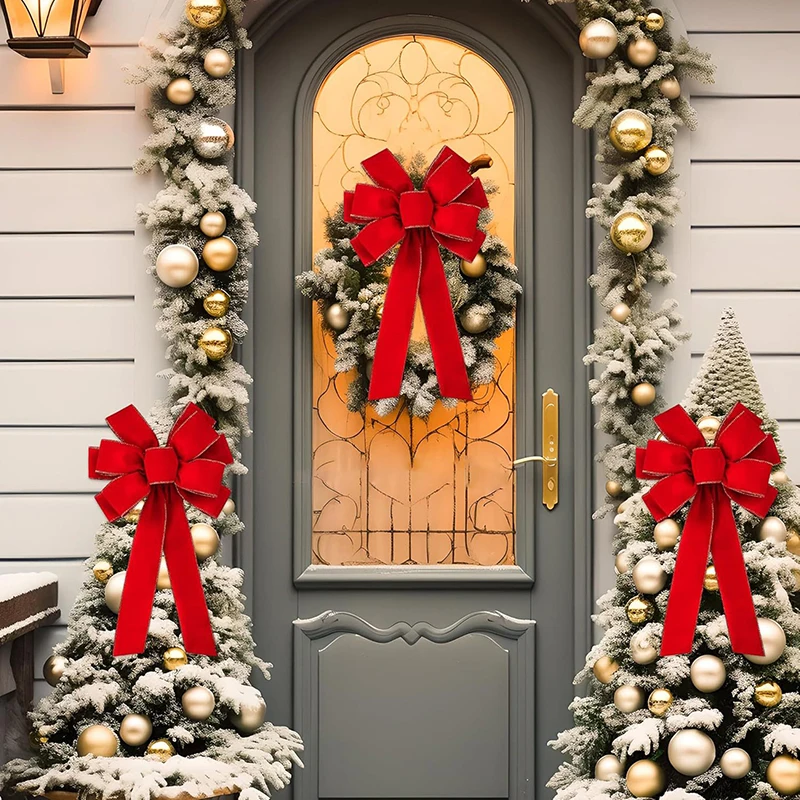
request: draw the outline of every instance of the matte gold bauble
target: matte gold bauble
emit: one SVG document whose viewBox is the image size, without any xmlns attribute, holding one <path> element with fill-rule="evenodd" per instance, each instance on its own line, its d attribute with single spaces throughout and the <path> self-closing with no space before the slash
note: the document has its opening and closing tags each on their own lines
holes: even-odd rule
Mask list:
<svg viewBox="0 0 800 800">
<path fill-rule="evenodd" d="M 188 657 L 186 651 L 181 647 L 176 646 L 167 649 L 163 654 L 162 662 L 164 667 L 167 671 L 172 671 L 188 664 Z"/>
<path fill-rule="evenodd" d="M 772 472 L 770 479 L 773 484 L 777 486 L 781 485 L 785 485 L 789 483 L 789 479 L 788 475 L 784 469 L 778 469 Z"/>
<path fill-rule="evenodd" d="M 704 693 L 711 693 L 717 691 L 724 685 L 726 678 L 726 668 L 721 659 L 711 654 L 706 654 L 700 656 L 693 661 L 690 668 L 690 675 L 691 681 L 695 688 Z"/>
<path fill-rule="evenodd" d="M 624 685 L 617 688 L 614 694 L 614 704 L 618 710 L 624 713 L 629 713 L 643 708 L 645 700 L 644 693 L 639 687 L 631 685 Z"/>
<path fill-rule="evenodd" d="M 191 526 L 190 532 L 195 553 L 199 560 L 203 560 L 214 556 L 218 550 L 220 542 L 219 536 L 216 531 L 212 526 L 205 523 L 198 523 Z"/>
<path fill-rule="evenodd" d="M 613 679 L 613 677 L 619 668 L 619 664 L 608 656 L 601 656 L 593 665 L 592 670 L 595 677 L 599 681 L 604 684 L 609 684 Z"/>
<path fill-rule="evenodd" d="M 648 710 L 655 716 L 660 717 L 664 716 L 672 705 L 674 701 L 673 695 L 671 691 L 665 688 L 657 688 L 651 692 L 648 698 Z"/>
<path fill-rule="evenodd" d="M 77 751 L 79 756 L 93 755 L 99 757 L 111 757 L 116 754 L 119 746 L 118 738 L 111 729 L 101 724 L 87 726 L 79 735 L 77 741 Z"/>
<path fill-rule="evenodd" d="M 158 572 L 156 586 L 158 590 L 166 590 L 172 588 L 166 560 L 163 556 L 160 561 L 159 570 Z"/>
<path fill-rule="evenodd" d="M 652 145 L 646 149 L 644 155 L 645 163 L 644 167 L 647 172 L 654 176 L 660 176 L 668 171 L 672 163 L 672 159 L 668 152 L 657 145 Z"/>
<path fill-rule="evenodd" d="M 147 716 L 139 714 L 128 714 L 122 719 L 119 729 L 119 738 L 126 744 L 132 747 L 139 747 L 147 743 L 152 734 L 152 725 L 151 721 Z"/>
<path fill-rule="evenodd" d="M 615 569 L 620 575 L 628 572 L 630 568 L 629 557 L 627 551 L 623 550 L 615 556 Z"/>
<path fill-rule="evenodd" d="M 648 31 L 655 32 L 662 30 L 666 23 L 665 17 L 659 9 L 653 8 L 648 11 L 644 20 L 644 25 Z"/>
<path fill-rule="evenodd" d="M 210 717 L 214 710 L 216 702 L 214 694 L 208 689 L 202 686 L 195 686 L 187 690 L 182 697 L 181 702 L 184 713 L 186 717 L 194 721 L 205 721 Z"/>
<path fill-rule="evenodd" d="M 761 706 L 769 708 L 777 706 L 782 701 L 782 690 L 779 684 L 773 680 L 766 680 L 758 683 L 755 688 L 754 693 L 755 702 Z"/>
<path fill-rule="evenodd" d="M 629 62 L 634 66 L 641 68 L 646 68 L 651 66 L 656 60 L 658 56 L 658 47 L 652 39 L 645 38 L 635 39 L 628 44 L 627 51 L 627 57 Z"/>
<path fill-rule="evenodd" d="M 187 0 L 185 13 L 188 21 L 191 25 L 200 30 L 210 30 L 219 26 L 225 18 L 227 13 L 227 8 L 225 0 Z"/>
<path fill-rule="evenodd" d="M 664 97 L 671 100 L 677 99 L 681 94 L 681 87 L 679 81 L 674 76 L 667 76 L 659 81 L 658 86 L 659 90 Z"/>
<path fill-rule="evenodd" d="M 475 335 L 483 333 L 491 327 L 493 321 L 491 316 L 474 308 L 468 308 L 460 314 L 459 319 L 462 327 L 467 333 Z"/>
<path fill-rule="evenodd" d="M 266 716 L 266 704 L 262 696 L 259 694 L 241 702 L 239 713 L 231 712 L 229 718 L 234 727 L 242 734 L 249 735 L 256 732 L 264 723 Z"/>
<path fill-rule="evenodd" d="M 631 657 L 635 663 L 642 665 L 648 665 L 656 661 L 659 656 L 658 650 L 650 643 L 649 639 L 643 632 L 639 632 L 632 637 L 630 647 Z"/>
<path fill-rule="evenodd" d="M 156 261 L 156 274 L 164 284 L 173 288 L 181 288 L 190 284 L 197 276 L 199 269 L 199 261 L 195 252 L 187 246 L 182 244 L 172 244 L 161 250 Z"/>
<path fill-rule="evenodd" d="M 214 318 L 219 318 L 228 313 L 230 305 L 230 296 L 224 290 L 218 289 L 208 294 L 203 301 L 203 307 L 207 314 Z"/>
<path fill-rule="evenodd" d="M 800 533 L 794 529 L 791 528 L 787 530 L 786 547 L 787 551 L 796 556 L 800 556 Z"/>
<path fill-rule="evenodd" d="M 219 159 L 233 148 L 235 141 L 234 133 L 230 126 L 224 120 L 214 117 L 210 117 L 201 121 L 193 138 L 193 147 L 199 156 L 206 159 Z"/>
<path fill-rule="evenodd" d="M 137 523 L 141 514 L 141 512 L 144 506 L 144 501 L 139 501 L 128 511 L 123 515 L 124 520 L 130 523 Z"/>
<path fill-rule="evenodd" d="M 185 77 L 173 79 L 168 85 L 165 90 L 165 94 L 168 100 L 175 105 L 180 106 L 190 104 L 195 97 L 195 90 L 189 79 Z"/>
<path fill-rule="evenodd" d="M 643 151 L 651 142 L 653 137 L 653 129 L 651 120 L 647 115 L 637 109 L 625 109 L 617 114 L 612 120 L 609 135 L 611 142 L 617 151 L 623 154 L 630 155 Z"/>
<path fill-rule="evenodd" d="M 630 211 L 619 212 L 613 221 L 610 233 L 611 240 L 615 247 L 627 255 L 637 254 L 646 250 L 653 241 L 653 227 L 639 213 Z"/>
<path fill-rule="evenodd" d="M 665 776 L 662 768 L 656 763 L 648 759 L 643 759 L 634 763 L 628 770 L 626 776 L 626 784 L 629 791 L 635 798 L 653 798 L 661 794 L 665 786 Z"/>
<path fill-rule="evenodd" d="M 113 613 L 118 614 L 120 608 L 125 577 L 125 571 L 121 571 L 116 573 L 106 582 L 105 587 L 104 597 L 106 605 Z"/>
<path fill-rule="evenodd" d="M 234 64 L 232 56 L 225 50 L 221 48 L 212 48 L 206 55 L 204 59 L 204 69 L 207 74 L 214 78 L 220 78 L 225 77 L 232 71 Z"/>
<path fill-rule="evenodd" d="M 224 214 L 218 211 L 211 211 L 205 213 L 200 220 L 199 226 L 201 231 L 207 236 L 212 238 L 221 237 L 227 228 L 227 220 Z"/>
<path fill-rule="evenodd" d="M 663 551 L 672 549 L 676 545 L 681 532 L 680 525 L 674 519 L 668 518 L 654 526 L 654 540 L 659 550 Z"/>
<path fill-rule="evenodd" d="M 616 321 L 620 323 L 625 323 L 629 318 L 631 314 L 631 309 L 629 305 L 623 302 L 621 302 L 612 308 L 609 315 Z"/>
<path fill-rule="evenodd" d="M 624 501 L 618 505 L 617 510 L 617 514 L 624 514 L 627 510 L 629 507 L 628 501 L 626 500 Z"/>
<path fill-rule="evenodd" d="M 650 382 L 643 382 L 633 387 L 631 391 L 631 399 L 638 407 L 646 407 L 652 404 L 656 398 L 656 389 Z"/>
<path fill-rule="evenodd" d="M 100 583 L 106 583 L 112 576 L 114 572 L 112 564 L 107 559 L 99 559 L 92 567 L 93 574 L 96 580 Z"/>
<path fill-rule="evenodd" d="M 53 654 L 47 658 L 43 666 L 43 677 L 50 686 L 56 686 L 62 677 L 69 663 L 68 659 L 60 655 Z"/>
<path fill-rule="evenodd" d="M 696 424 L 700 432 L 703 436 L 707 444 L 713 444 L 714 441 L 721 425 L 721 420 L 714 416 L 707 415 L 700 418 Z"/>
<path fill-rule="evenodd" d="M 333 330 L 340 333 L 344 331 L 348 328 L 350 321 L 350 315 L 341 304 L 337 302 L 327 307 L 324 312 L 325 323 Z"/>
<path fill-rule="evenodd" d="M 784 631 L 780 625 L 772 619 L 764 618 L 758 618 L 758 624 L 764 650 L 764 656 L 746 655 L 744 656 L 753 663 L 761 665 L 771 664 L 778 660 L 782 655 L 786 646 L 786 636 Z"/>
<path fill-rule="evenodd" d="M 212 326 L 203 333 L 198 341 L 198 345 L 206 354 L 211 361 L 220 361 L 231 353 L 233 349 L 233 340 L 229 331 L 216 326 Z"/>
<path fill-rule="evenodd" d="M 800 792 L 800 760 L 784 753 L 772 760 L 767 768 L 766 779 L 775 790 L 784 795 L 794 795 Z"/>
<path fill-rule="evenodd" d="M 579 37 L 579 46 L 585 57 L 595 59 L 604 59 L 614 53 L 619 43 L 619 32 L 613 22 L 605 18 L 598 18 L 588 23 L 581 31 Z"/>
<path fill-rule="evenodd" d="M 470 278 L 480 278 L 486 273 L 488 266 L 485 257 L 479 252 L 473 261 L 467 261 L 462 259 L 460 263 L 460 269 L 463 275 Z"/>
<path fill-rule="evenodd" d="M 229 498 L 224 505 L 220 516 L 229 516 L 235 513 L 236 509 L 235 503 L 233 499 Z"/>
<path fill-rule="evenodd" d="M 707 567 L 704 575 L 703 586 L 708 591 L 719 591 L 719 586 L 716 570 L 713 564 Z"/>
<path fill-rule="evenodd" d="M 623 488 L 621 484 L 612 480 L 606 482 L 605 488 L 608 495 L 615 498 L 621 496 L 623 492 Z"/>
<path fill-rule="evenodd" d="M 176 751 L 172 743 L 166 739 L 162 738 L 153 740 L 147 745 L 146 754 L 148 757 L 152 757 L 164 763 L 174 756 Z"/>
<path fill-rule="evenodd" d="M 226 272 L 233 268 L 237 261 L 239 254 L 239 248 L 229 236 L 221 236 L 216 238 L 208 240 L 205 244 L 202 253 L 203 262 L 211 269 L 216 272 Z"/>
<path fill-rule="evenodd" d="M 768 540 L 777 543 L 786 541 L 788 531 L 784 522 L 779 518 L 775 516 L 768 516 L 763 519 L 758 528 L 758 536 L 759 540 L 764 541 Z"/>
<path fill-rule="evenodd" d="M 623 774 L 623 766 L 619 758 L 613 754 L 608 754 L 603 756 L 596 762 L 594 774 L 597 780 L 607 781 Z"/>
<path fill-rule="evenodd" d="M 626 612 L 629 620 L 632 624 L 641 625 L 652 620 L 655 615 L 655 607 L 653 602 L 645 597 L 638 595 L 630 600 L 626 606 Z"/>
<path fill-rule="evenodd" d="M 752 761 L 750 755 L 743 748 L 734 747 L 725 751 L 720 758 L 719 764 L 723 775 L 731 779 L 737 780 L 746 776 L 750 771 L 752 767 Z"/>
<path fill-rule="evenodd" d="M 646 556 L 638 561 L 634 567 L 632 575 L 634 584 L 636 588 L 641 594 L 654 595 L 660 592 L 666 584 L 667 576 L 660 563 L 654 556 Z"/>
<path fill-rule="evenodd" d="M 670 740 L 667 750 L 669 762 L 679 773 L 691 777 L 695 777 L 707 771 L 712 765 L 716 757 L 716 750 L 713 740 L 705 733 L 696 729 L 684 729 L 677 732 Z"/>
</svg>

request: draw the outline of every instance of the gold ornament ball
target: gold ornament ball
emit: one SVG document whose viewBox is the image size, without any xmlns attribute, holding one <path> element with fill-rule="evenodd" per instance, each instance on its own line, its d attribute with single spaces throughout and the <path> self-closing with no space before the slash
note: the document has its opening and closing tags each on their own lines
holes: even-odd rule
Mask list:
<svg viewBox="0 0 800 800">
<path fill-rule="evenodd" d="M 665 777 L 663 769 L 656 763 L 648 759 L 643 759 L 634 763 L 628 770 L 626 776 L 626 784 L 629 791 L 635 798 L 653 798 L 661 794 L 665 786 Z"/>
<path fill-rule="evenodd" d="M 216 531 L 212 526 L 205 523 L 198 523 L 191 526 L 190 532 L 195 553 L 199 560 L 204 560 L 213 556 L 217 553 L 220 542 L 219 536 Z"/>
<path fill-rule="evenodd" d="M 162 738 L 153 740 L 147 745 L 146 754 L 148 757 L 152 757 L 164 763 L 175 755 L 175 749 L 172 743 L 166 739 Z"/>
<path fill-rule="evenodd" d="M 141 514 L 141 512 L 144 506 L 144 501 L 138 501 L 129 511 L 125 513 L 123 517 L 127 522 L 132 523 L 137 523 Z"/>
<path fill-rule="evenodd" d="M 779 684 L 773 680 L 766 680 L 758 683 L 755 688 L 754 693 L 755 702 L 761 706 L 769 708 L 777 706 L 782 701 L 782 690 Z"/>
<path fill-rule="evenodd" d="M 612 480 L 607 481 L 605 486 L 606 492 L 610 496 L 616 498 L 622 495 L 623 491 L 623 488 L 621 484 Z"/>
<path fill-rule="evenodd" d="M 615 556 L 615 569 L 620 575 L 628 572 L 630 568 L 629 557 L 627 551 L 623 550 Z"/>
<path fill-rule="evenodd" d="M 617 114 L 612 120 L 609 135 L 611 142 L 618 152 L 629 155 L 642 151 L 651 143 L 653 136 L 653 130 L 652 123 L 649 117 L 641 111 L 633 109 L 625 109 Z"/>
<path fill-rule="evenodd" d="M 221 48 L 212 48 L 206 55 L 204 59 L 204 70 L 210 77 L 217 78 L 225 77 L 232 71 L 234 64 L 232 56 L 225 50 Z"/>
<path fill-rule="evenodd" d="M 32 746 L 37 749 L 41 747 L 41 745 L 45 744 L 49 742 L 49 736 L 42 734 L 40 729 L 39 731 L 34 730 L 29 733 L 29 740 Z"/>
<path fill-rule="evenodd" d="M 596 762 L 595 769 L 595 779 L 606 781 L 623 774 L 623 765 L 617 756 L 613 754 L 608 754 L 603 756 Z"/>
<path fill-rule="evenodd" d="M 667 76 L 659 81 L 658 86 L 659 90 L 664 97 L 671 100 L 677 99 L 681 94 L 681 89 L 680 82 L 674 76 Z"/>
<path fill-rule="evenodd" d="M 205 721 L 210 717 L 214 710 L 216 702 L 214 694 L 208 689 L 202 686 L 196 686 L 190 688 L 183 694 L 181 702 L 184 713 L 186 717 L 194 721 Z"/>
<path fill-rule="evenodd" d="M 598 18 L 588 23 L 581 31 L 579 37 L 579 46 L 585 57 L 595 59 L 604 59 L 614 53 L 619 43 L 619 32 L 614 23 L 606 18 Z"/>
<path fill-rule="evenodd" d="M 626 500 L 625 500 L 617 506 L 617 514 L 624 514 L 627 510 L 629 507 L 628 501 Z"/>
<path fill-rule="evenodd" d="M 171 244 L 160 251 L 156 261 L 156 273 L 158 277 L 164 284 L 173 288 L 181 288 L 189 285 L 197 276 L 199 269 L 199 261 L 195 252 L 187 246 L 182 244 Z"/>
<path fill-rule="evenodd" d="M 716 570 L 713 564 L 707 567 L 704 576 L 703 585 L 706 590 L 715 592 L 719 590 L 719 585 Z"/>
<path fill-rule="evenodd" d="M 262 696 L 259 694 L 241 702 L 239 713 L 231 712 L 230 716 L 230 720 L 234 727 L 241 733 L 247 735 L 254 733 L 263 725 L 266 717 L 266 704 Z"/>
<path fill-rule="evenodd" d="M 491 316 L 481 311 L 472 308 L 468 308 L 460 314 L 459 318 L 461 325 L 466 332 L 470 334 L 477 335 L 483 333 L 491 327 L 493 321 Z"/>
<path fill-rule="evenodd" d="M 696 424 L 707 444 L 713 444 L 714 441 L 721 425 L 721 420 L 714 416 L 707 415 L 700 418 Z"/>
<path fill-rule="evenodd" d="M 626 606 L 626 612 L 629 620 L 632 624 L 641 625 L 652 620 L 655 615 L 655 607 L 652 601 L 645 597 L 638 595 L 628 602 Z"/>
<path fill-rule="evenodd" d="M 471 261 L 461 260 L 460 265 L 460 269 L 463 275 L 470 278 L 480 278 L 486 273 L 488 266 L 485 257 L 479 252 L 475 259 Z"/>
<path fill-rule="evenodd" d="M 648 31 L 655 32 L 662 30 L 666 23 L 663 13 L 658 9 L 649 9 L 646 15 L 644 22 L 645 27 Z"/>
<path fill-rule="evenodd" d="M 654 556 L 646 556 L 638 561 L 634 567 L 632 575 L 634 584 L 636 588 L 641 594 L 654 595 L 660 592 L 666 584 L 667 576 L 660 563 Z"/>
<path fill-rule="evenodd" d="M 126 744 L 132 747 L 139 747 L 147 743 L 152 734 L 152 725 L 151 721 L 147 716 L 139 714 L 128 714 L 122 719 L 119 729 L 119 738 Z"/>
<path fill-rule="evenodd" d="M 631 391 L 631 399 L 638 407 L 646 407 L 652 404 L 656 398 L 656 389 L 651 383 L 643 382 L 633 387 Z"/>
<path fill-rule="evenodd" d="M 652 691 L 648 698 L 648 710 L 655 716 L 660 717 L 664 716 L 672 705 L 674 701 L 673 695 L 671 691 L 665 688 L 659 688 Z"/>
<path fill-rule="evenodd" d="M 196 152 L 200 157 L 207 159 L 219 159 L 233 148 L 235 140 L 234 132 L 224 120 L 214 117 L 210 117 L 201 121 L 193 138 L 193 145 Z"/>
<path fill-rule="evenodd" d="M 593 665 L 592 670 L 595 677 L 599 681 L 604 684 L 608 684 L 612 682 L 614 675 L 619 668 L 619 664 L 608 656 L 601 656 Z"/>
<path fill-rule="evenodd" d="M 176 646 L 167 649 L 163 654 L 162 662 L 164 668 L 168 671 L 172 671 L 188 664 L 188 657 L 186 651 L 181 647 Z"/>
<path fill-rule="evenodd" d="M 235 513 L 236 509 L 235 503 L 233 499 L 229 498 L 224 505 L 220 516 L 229 516 Z"/>
<path fill-rule="evenodd" d="M 638 212 L 624 211 L 618 214 L 613 221 L 610 233 L 611 240 L 615 247 L 627 255 L 639 254 L 647 249 L 652 242 L 654 233 L 652 227 Z"/>
<path fill-rule="evenodd" d="M 627 57 L 629 62 L 634 66 L 640 68 L 646 68 L 651 66 L 656 60 L 658 56 L 658 47 L 652 39 L 644 37 L 639 39 L 635 39 L 630 42 L 627 48 Z"/>
<path fill-rule="evenodd" d="M 118 614 L 120 609 L 126 572 L 122 571 L 114 574 L 106 583 L 105 588 L 104 597 L 106 605 L 113 613 Z"/>
<path fill-rule="evenodd" d="M 759 540 L 764 541 L 768 540 L 777 543 L 786 541 L 788 534 L 788 529 L 782 520 L 775 516 L 767 516 L 760 524 L 758 528 L 758 536 Z"/>
<path fill-rule="evenodd" d="M 79 756 L 93 755 L 99 757 L 111 757 L 116 754 L 119 746 L 118 738 L 111 729 L 101 724 L 87 726 L 79 735 L 77 741 L 77 751 Z"/>
<path fill-rule="evenodd" d="M 43 675 L 47 683 L 51 686 L 56 686 L 59 682 L 63 674 L 69 663 L 68 659 L 60 655 L 53 654 L 47 658 L 43 666 Z"/>
<path fill-rule="evenodd" d="M 772 664 L 780 658 L 784 651 L 786 646 L 786 636 L 784 631 L 780 625 L 772 619 L 764 618 L 758 618 L 759 629 L 765 654 L 763 656 L 749 655 L 744 655 L 748 660 L 755 664 L 764 665 Z"/>
<path fill-rule="evenodd" d="M 623 302 L 621 302 L 613 307 L 610 312 L 610 316 L 616 321 L 624 324 L 630 317 L 631 313 L 631 309 L 629 305 Z"/>
<path fill-rule="evenodd" d="M 656 661 L 659 655 L 658 650 L 650 642 L 644 631 L 634 635 L 631 640 L 630 648 L 631 656 L 634 662 L 641 665 L 648 665 Z"/>
<path fill-rule="evenodd" d="M 780 485 L 785 485 L 789 483 L 789 478 L 787 473 L 782 469 L 778 469 L 773 471 L 770 479 L 773 484 L 777 486 Z"/>
<path fill-rule="evenodd" d="M 203 301 L 203 307 L 207 314 L 214 318 L 220 318 L 228 313 L 230 305 L 230 296 L 223 290 L 219 289 L 212 292 L 205 297 Z"/>
<path fill-rule="evenodd" d="M 211 269 L 216 272 L 226 272 L 233 268 L 238 259 L 239 253 L 238 247 L 230 237 L 226 236 L 217 237 L 209 240 L 205 244 L 202 253 L 203 262 Z"/>
<path fill-rule="evenodd" d="M 784 795 L 793 795 L 800 792 L 800 760 L 787 754 L 783 754 L 772 760 L 767 768 L 766 779 L 775 790 Z"/>
<path fill-rule="evenodd" d="M 168 100 L 175 105 L 180 106 L 190 104 L 195 97 L 195 90 L 189 79 L 185 77 L 181 77 L 171 81 L 166 88 L 165 93 Z"/>
<path fill-rule="evenodd" d="M 737 780 L 746 776 L 750 771 L 752 767 L 752 761 L 750 755 L 743 748 L 734 747 L 725 751 L 720 758 L 719 764 L 723 775 L 731 779 Z"/>
<path fill-rule="evenodd" d="M 675 547 L 681 532 L 680 525 L 673 519 L 667 518 L 656 525 L 654 529 L 654 539 L 658 549 L 662 551 L 669 550 Z"/>
<path fill-rule="evenodd" d="M 185 12 L 187 19 L 191 25 L 201 30 L 210 30 L 219 26 L 225 19 L 227 12 L 227 8 L 225 0 L 187 0 Z"/>
<path fill-rule="evenodd" d="M 791 528 L 787 530 L 786 547 L 787 551 L 796 556 L 800 556 L 800 534 L 794 529 Z"/>
<path fill-rule="evenodd" d="M 233 349 L 233 340 L 230 331 L 214 326 L 207 329 L 201 336 L 198 342 L 199 347 L 203 350 L 211 361 L 220 361 L 231 353 Z"/>
<path fill-rule="evenodd" d="M 227 220 L 224 214 L 218 211 L 211 211 L 205 213 L 200 220 L 199 226 L 201 231 L 207 236 L 212 238 L 221 237 L 227 228 Z"/>
<path fill-rule="evenodd" d="M 614 703 L 617 709 L 624 713 L 629 713 L 643 708 L 645 702 L 644 693 L 639 687 L 631 685 L 624 685 L 617 688 L 614 694 Z"/>
<path fill-rule="evenodd" d="M 107 559 L 99 559 L 93 566 L 92 570 L 95 578 L 99 583 L 105 583 L 113 576 L 114 572 L 112 564 Z"/>
<path fill-rule="evenodd" d="M 666 150 L 657 145 L 652 145 L 646 149 L 644 155 L 645 163 L 644 168 L 650 175 L 659 176 L 667 172 L 671 166 L 672 162 L 672 158 Z"/>
<path fill-rule="evenodd" d="M 350 315 L 341 304 L 337 302 L 327 307 L 324 312 L 325 321 L 331 329 L 339 333 L 343 332 L 348 328 L 350 321 Z"/>
<path fill-rule="evenodd" d="M 724 685 L 726 678 L 726 668 L 721 659 L 711 654 L 706 654 L 700 656 L 693 661 L 690 668 L 690 675 L 691 681 L 695 688 L 704 693 L 711 693 L 717 691 Z"/>
<path fill-rule="evenodd" d="M 382 319 L 384 311 L 384 304 L 382 303 L 376 307 L 375 313 L 376 319 L 380 322 Z"/>
<path fill-rule="evenodd" d="M 156 588 L 159 590 L 171 589 L 171 583 L 166 559 L 162 556 L 157 577 Z"/>
<path fill-rule="evenodd" d="M 667 750 L 668 758 L 672 766 L 680 773 L 686 776 L 695 777 L 707 771 L 712 765 L 716 757 L 716 750 L 713 740 L 705 733 L 696 729 L 687 728 L 679 731 L 671 738 Z"/>
</svg>

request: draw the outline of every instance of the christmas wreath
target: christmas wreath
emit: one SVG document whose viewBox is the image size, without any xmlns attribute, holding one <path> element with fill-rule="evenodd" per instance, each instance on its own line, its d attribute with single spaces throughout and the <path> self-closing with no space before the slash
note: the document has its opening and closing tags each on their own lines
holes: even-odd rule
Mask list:
<svg viewBox="0 0 800 800">
<path fill-rule="evenodd" d="M 354 373 L 348 388 L 347 405 L 351 411 L 364 412 L 368 404 L 372 404 L 379 415 L 387 415 L 403 401 L 411 415 L 424 418 L 430 414 L 439 399 L 447 407 L 454 407 L 460 398 L 443 396 L 430 340 L 409 340 L 398 396 L 370 399 L 370 384 L 391 274 L 398 252 L 396 246 L 370 263 L 365 263 L 363 247 L 354 247 L 353 241 L 362 229 L 347 211 L 342 204 L 325 220 L 326 236 L 331 245 L 316 253 L 313 268 L 295 278 L 302 295 L 317 301 L 325 329 L 332 337 L 336 352 L 335 369 L 337 373 Z M 487 206 L 477 216 L 478 235 L 483 241 L 474 259 L 461 258 L 439 242 L 438 247 L 469 385 L 473 388 L 488 384 L 494 379 L 496 338 L 514 326 L 514 314 L 518 296 L 522 291 L 509 250 L 502 240 L 492 233 L 492 212 Z M 442 155 L 428 169 L 423 154 L 416 154 L 406 163 L 400 155 L 394 157 L 406 171 L 415 191 L 421 193 Z M 483 156 L 468 164 L 469 174 L 491 164 L 490 158 Z M 488 197 L 496 192 L 496 187 L 484 182 L 482 187 Z"/>
</svg>

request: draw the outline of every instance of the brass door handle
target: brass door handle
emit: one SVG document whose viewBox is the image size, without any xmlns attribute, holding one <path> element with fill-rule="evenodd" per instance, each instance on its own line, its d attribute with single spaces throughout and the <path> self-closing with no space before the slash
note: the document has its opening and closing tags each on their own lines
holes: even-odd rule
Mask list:
<svg viewBox="0 0 800 800">
<path fill-rule="evenodd" d="M 559 454 L 559 396 L 551 388 L 542 395 L 542 448 L 544 455 L 529 456 L 520 458 L 513 462 L 514 468 L 529 463 L 538 462 L 543 464 L 542 477 L 542 502 L 550 511 L 558 504 Z"/>
</svg>

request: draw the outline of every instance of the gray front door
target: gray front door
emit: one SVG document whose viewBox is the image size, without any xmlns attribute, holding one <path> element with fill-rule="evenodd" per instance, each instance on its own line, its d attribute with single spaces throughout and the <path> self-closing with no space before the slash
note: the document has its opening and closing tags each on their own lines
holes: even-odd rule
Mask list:
<svg viewBox="0 0 800 800">
<path fill-rule="evenodd" d="M 589 517 L 589 420 L 580 358 L 587 336 L 585 185 L 587 142 L 572 131 L 571 118 L 583 64 L 576 58 L 575 37 L 559 11 L 514 0 L 323 0 L 275 4 L 251 30 L 256 45 L 243 70 L 239 139 L 243 178 L 260 206 L 255 220 L 262 239 L 254 259 L 252 472 L 244 485 L 243 507 L 253 545 L 242 550 L 260 655 L 275 664 L 272 682 L 263 688 L 273 722 L 295 726 L 306 742 L 305 769 L 295 774 L 294 797 L 379 800 L 546 797 L 545 783 L 558 763 L 546 742 L 567 724 L 573 673 L 588 645 Z M 493 155 L 497 231 L 512 245 L 524 289 L 515 332 L 498 350 L 498 380 L 478 401 L 412 424 L 404 413 L 387 419 L 345 413 L 339 398 L 343 384 L 331 374 L 330 347 L 311 306 L 295 290 L 294 277 L 309 267 L 322 239 L 322 217 L 363 158 L 386 146 L 417 148 L 429 155 L 444 142 L 466 155 Z M 541 451 L 541 395 L 551 386 L 561 398 L 560 500 L 554 511 L 543 507 L 540 469 L 532 464 L 513 471 L 512 460 Z"/>
</svg>

